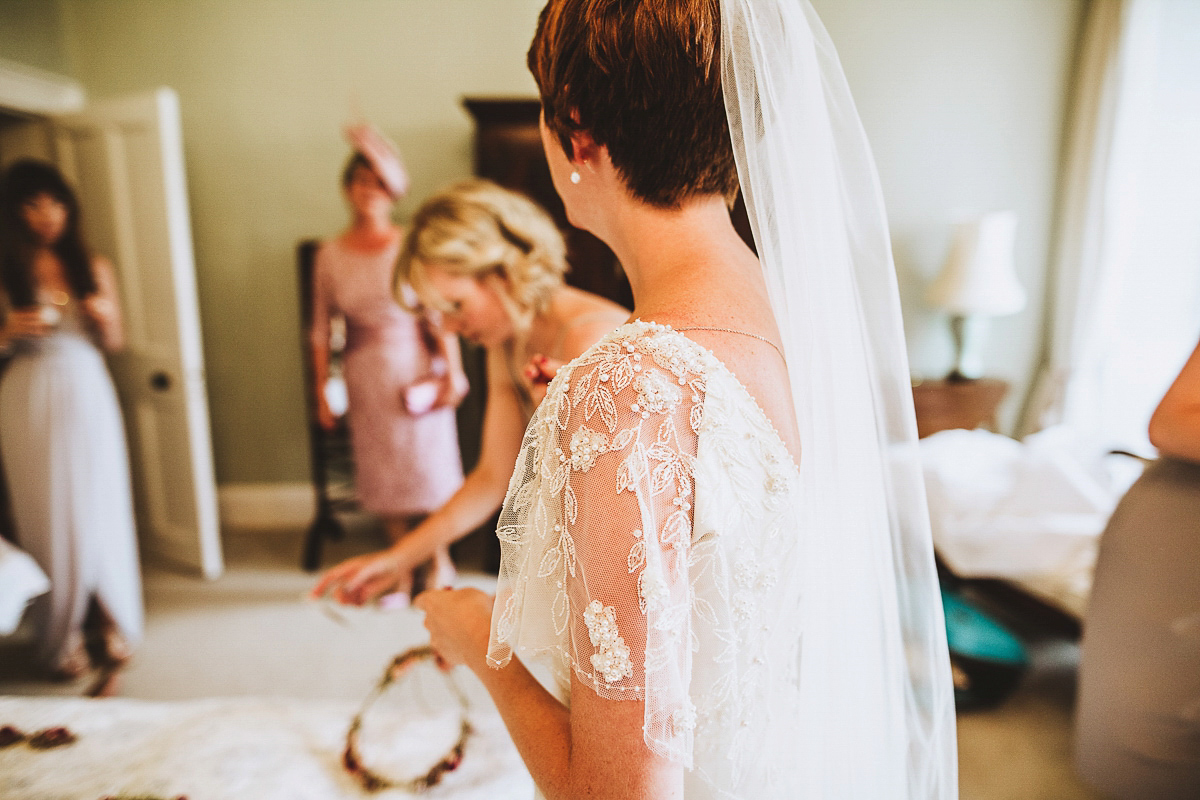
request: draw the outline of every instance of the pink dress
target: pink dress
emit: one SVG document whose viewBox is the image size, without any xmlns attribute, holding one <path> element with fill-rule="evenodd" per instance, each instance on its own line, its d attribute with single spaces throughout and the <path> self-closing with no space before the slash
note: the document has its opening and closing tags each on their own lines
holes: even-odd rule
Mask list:
<svg viewBox="0 0 1200 800">
<path fill-rule="evenodd" d="M 348 416 L 354 454 L 358 500 L 364 509 L 382 515 L 413 515 L 437 510 L 458 489 L 463 479 L 454 408 L 445 408 L 414 416 L 404 407 L 404 389 L 431 374 L 432 350 L 421 321 L 394 302 L 391 291 L 393 267 L 400 247 L 398 243 L 377 254 L 360 253 L 335 240 L 324 243 L 317 253 L 314 270 L 313 340 L 328 342 L 331 316 L 342 315 L 346 322 L 346 344 L 342 359 L 349 400 Z"/>
</svg>

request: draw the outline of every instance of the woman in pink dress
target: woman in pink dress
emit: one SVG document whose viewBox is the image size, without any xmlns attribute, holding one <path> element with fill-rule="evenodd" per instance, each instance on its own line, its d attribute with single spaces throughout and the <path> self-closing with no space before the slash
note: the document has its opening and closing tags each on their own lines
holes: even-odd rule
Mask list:
<svg viewBox="0 0 1200 800">
<path fill-rule="evenodd" d="M 361 507 L 384 518 L 390 540 L 397 541 L 407 533 L 414 519 L 440 507 L 459 487 L 463 480 L 454 409 L 466 391 L 457 339 L 434 328 L 428 320 L 407 312 L 392 298 L 392 277 L 402 232 L 391 220 L 392 205 L 407 189 L 407 177 L 393 148 L 372 129 L 363 125 L 348 132 L 356 151 L 344 171 L 342 184 L 353 218 L 349 228 L 319 249 L 315 263 L 311 338 L 319 420 L 327 431 L 337 423 L 322 390 L 329 374 L 331 318 L 339 315 L 345 319 L 346 337 L 343 364 L 349 402 L 349 423 L 355 462 L 357 494 Z M 454 567 L 444 546 L 435 553 L 433 583 L 441 586 L 454 578 Z"/>
</svg>

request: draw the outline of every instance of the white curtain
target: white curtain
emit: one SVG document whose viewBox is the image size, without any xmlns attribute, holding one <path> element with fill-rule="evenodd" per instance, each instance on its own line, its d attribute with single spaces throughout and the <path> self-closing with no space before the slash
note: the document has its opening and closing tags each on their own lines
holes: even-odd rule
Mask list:
<svg viewBox="0 0 1200 800">
<path fill-rule="evenodd" d="M 1145 426 L 1154 405 L 1194 345 L 1200 326 L 1200 193 L 1194 188 L 1200 177 L 1200 58 L 1189 54 L 1200 35 L 1200 15 L 1193 0 L 1092 0 L 1087 7 L 1066 140 L 1046 352 L 1020 427 L 1025 434 L 1062 422 L 1096 437 L 1100 445 L 1146 451 Z M 1196 138 L 1178 135 L 1194 129 Z"/>
</svg>

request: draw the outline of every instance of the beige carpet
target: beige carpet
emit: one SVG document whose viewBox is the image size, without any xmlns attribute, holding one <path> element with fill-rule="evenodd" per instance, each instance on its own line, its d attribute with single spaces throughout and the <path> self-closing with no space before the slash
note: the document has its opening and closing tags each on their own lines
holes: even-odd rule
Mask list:
<svg viewBox="0 0 1200 800">
<path fill-rule="evenodd" d="M 299 569 L 300 537 L 296 532 L 244 532 L 225 535 L 227 572 L 220 580 L 208 582 L 159 568 L 148 567 L 145 578 L 148 617 L 146 640 L 122 678 L 121 693 L 127 697 L 158 700 L 240 696 L 284 696 L 323 700 L 355 700 L 363 698 L 392 654 L 425 639 L 417 612 L 344 611 L 332 616 L 326 608 L 300 599 L 314 578 Z M 1019 691 L 999 709 L 959 717 L 960 781 L 962 800 L 1080 800 L 1099 797 L 1076 779 L 1070 764 L 1071 711 L 1077 650 L 1071 643 L 1051 642 L 1034 647 L 1035 664 Z M 0 641 L 0 695 L 80 694 L 87 684 L 55 685 L 38 681 L 30 668 L 28 641 L 20 636 Z M 327 547 L 326 564 L 379 544 L 367 531 L 356 531 L 347 540 Z M 466 573 L 462 582 L 487 589 L 492 579 L 480 573 Z M 470 690 L 473 701 L 486 702 L 486 694 L 474 682 Z"/>
</svg>

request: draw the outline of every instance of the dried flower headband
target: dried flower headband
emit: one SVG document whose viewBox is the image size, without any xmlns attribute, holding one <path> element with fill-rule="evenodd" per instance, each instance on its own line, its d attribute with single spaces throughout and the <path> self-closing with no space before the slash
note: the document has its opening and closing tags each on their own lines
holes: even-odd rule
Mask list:
<svg viewBox="0 0 1200 800">
<path fill-rule="evenodd" d="M 358 748 L 359 735 L 364 715 L 379 698 L 414 666 L 421 661 L 436 661 L 432 647 L 424 646 L 407 650 L 398 655 L 390 662 L 377 686 L 371 692 L 354 718 L 346 735 L 346 743 L 343 755 L 343 766 L 369 792 L 398 788 L 411 793 L 421 792 L 439 783 L 445 774 L 457 768 L 462 761 L 466 743 L 473 731 L 467 717 L 468 702 L 465 694 L 451 676 L 446 675 L 447 681 L 461 708 L 460 731 L 458 738 L 448 753 L 425 773 L 417 777 L 408 779 L 396 779 L 381 775 L 365 765 Z"/>
</svg>

